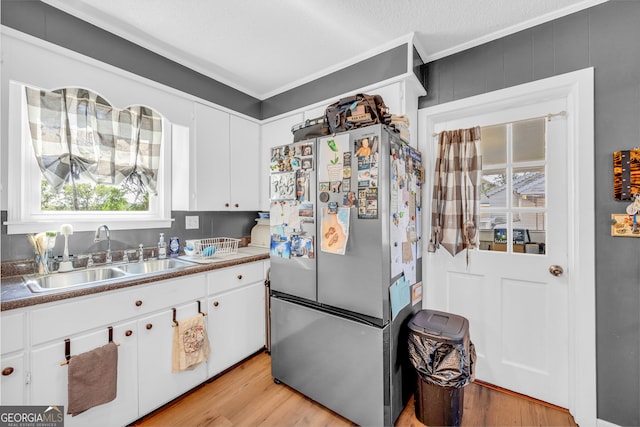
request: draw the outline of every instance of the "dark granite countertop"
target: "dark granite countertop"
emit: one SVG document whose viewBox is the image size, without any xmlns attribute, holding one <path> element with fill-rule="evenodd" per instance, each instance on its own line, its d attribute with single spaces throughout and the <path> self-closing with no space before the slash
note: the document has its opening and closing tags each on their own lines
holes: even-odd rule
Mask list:
<svg viewBox="0 0 640 427">
<path fill-rule="evenodd" d="M 256 261 L 264 260 L 269 258 L 268 249 L 256 247 L 242 247 L 238 249 L 238 254 L 213 263 L 203 264 L 195 264 L 183 269 L 164 273 L 134 276 L 126 280 L 94 286 L 56 290 L 40 293 L 32 293 L 24 282 L 21 275 L 2 278 L 1 289 L 1 310 L 4 311 L 87 295 L 100 293 L 149 283 L 153 282 L 195 274 Z"/>
</svg>

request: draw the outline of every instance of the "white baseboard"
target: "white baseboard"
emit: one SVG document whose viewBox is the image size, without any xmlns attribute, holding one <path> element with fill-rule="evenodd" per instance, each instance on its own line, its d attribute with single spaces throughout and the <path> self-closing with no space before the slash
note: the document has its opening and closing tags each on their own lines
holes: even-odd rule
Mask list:
<svg viewBox="0 0 640 427">
<path fill-rule="evenodd" d="M 598 419 L 597 420 L 597 427 L 621 427 L 616 424 L 604 420 Z"/>
</svg>

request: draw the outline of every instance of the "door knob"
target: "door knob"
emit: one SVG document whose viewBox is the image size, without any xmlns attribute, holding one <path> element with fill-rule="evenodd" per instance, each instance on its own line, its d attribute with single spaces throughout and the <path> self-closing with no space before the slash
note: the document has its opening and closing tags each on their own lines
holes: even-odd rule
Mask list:
<svg viewBox="0 0 640 427">
<path fill-rule="evenodd" d="M 549 271 L 552 275 L 557 277 L 563 274 L 564 271 L 562 267 L 557 265 L 552 265 L 549 267 Z"/>
</svg>

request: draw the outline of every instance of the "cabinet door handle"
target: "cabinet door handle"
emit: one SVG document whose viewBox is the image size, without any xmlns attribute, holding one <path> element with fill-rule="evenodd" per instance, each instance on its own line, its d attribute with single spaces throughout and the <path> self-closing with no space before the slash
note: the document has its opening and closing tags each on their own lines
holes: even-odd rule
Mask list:
<svg viewBox="0 0 640 427">
<path fill-rule="evenodd" d="M 239 204 L 237 203 L 233 205 L 235 206 L 233 207 L 239 208 Z"/>
<path fill-rule="evenodd" d="M 146 325 L 146 329 L 148 330 L 152 329 L 153 325 L 150 323 Z"/>
<path fill-rule="evenodd" d="M 225 203 L 225 207 L 229 207 L 230 206 L 229 203 Z"/>
<path fill-rule="evenodd" d="M 2 375 L 5 376 L 11 375 L 14 371 L 14 368 L 12 367 L 7 367 L 2 370 Z"/>
<path fill-rule="evenodd" d="M 131 330 L 127 330 L 125 333 L 125 334 L 127 337 L 132 335 L 133 333 L 133 331 Z"/>
<path fill-rule="evenodd" d="M 219 302 L 218 301 L 214 301 L 213 304 L 214 307 L 218 307 L 219 306 Z"/>
<path fill-rule="evenodd" d="M 240 275 L 237 275 L 237 278 L 238 280 L 242 280 L 243 277 L 242 274 L 238 274 Z"/>
<path fill-rule="evenodd" d="M 135 303 L 136 306 L 139 307 L 144 303 L 140 300 L 137 300 Z"/>
</svg>

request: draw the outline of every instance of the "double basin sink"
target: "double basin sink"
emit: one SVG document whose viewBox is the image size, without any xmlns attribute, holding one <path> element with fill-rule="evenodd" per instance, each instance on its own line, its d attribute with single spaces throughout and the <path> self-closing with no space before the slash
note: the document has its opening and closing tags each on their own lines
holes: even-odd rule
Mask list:
<svg viewBox="0 0 640 427">
<path fill-rule="evenodd" d="M 190 262 L 173 258 L 174 259 L 157 259 L 136 263 L 107 265 L 61 273 L 53 273 L 45 275 L 31 275 L 23 276 L 23 279 L 30 290 L 35 293 L 40 293 L 69 288 L 101 285 L 131 279 L 138 276 L 166 273 L 183 269 L 196 264 Z"/>
</svg>

